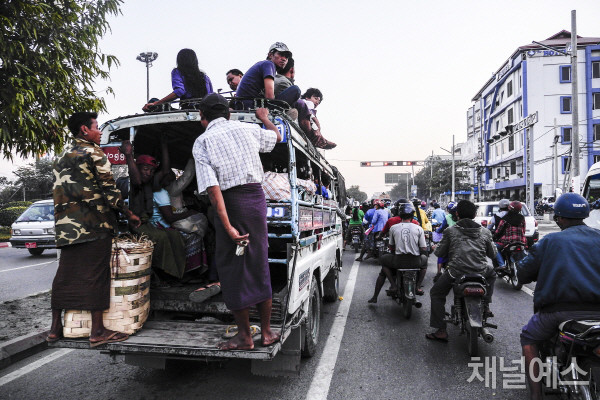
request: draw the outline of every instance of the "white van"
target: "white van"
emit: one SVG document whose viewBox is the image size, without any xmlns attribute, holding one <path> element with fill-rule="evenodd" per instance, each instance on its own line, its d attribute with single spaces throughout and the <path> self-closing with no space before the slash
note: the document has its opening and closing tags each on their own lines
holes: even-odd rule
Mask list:
<svg viewBox="0 0 600 400">
<path fill-rule="evenodd" d="M 594 204 L 600 199 L 600 162 L 592 165 L 585 177 L 582 194 L 589 203 L 592 208 L 589 217 L 583 221 L 588 225 L 596 229 L 600 229 L 600 208 L 595 208 Z M 600 207 L 600 202 L 598 204 Z"/>
<path fill-rule="evenodd" d="M 31 255 L 41 255 L 45 249 L 52 248 L 56 248 L 54 217 L 54 207 L 53 200 L 49 199 L 36 202 L 24 211 L 11 226 L 11 235 L 10 242 L 13 248 L 26 248 Z"/>
<path fill-rule="evenodd" d="M 220 350 L 215 347 L 233 317 L 219 294 L 202 303 L 192 303 L 187 296 L 199 285 L 187 285 L 177 288 L 150 287 L 151 314 L 142 331 L 145 337 L 132 336 L 126 341 L 101 346 L 103 351 L 115 356 L 124 356 L 125 363 L 163 368 L 167 359 L 245 358 L 252 360 L 252 372 L 264 375 L 285 375 L 299 372 L 300 356 L 309 357 L 315 353 L 318 344 L 322 301 L 334 301 L 338 299 L 339 273 L 341 269 L 343 240 L 341 219 L 346 200 L 344 179 L 304 137 L 299 126 L 273 104 L 269 104 L 272 120 L 282 134 L 283 140 L 277 144 L 272 152 L 261 154 L 265 176 L 276 188 L 276 196 L 266 194 L 270 273 L 273 292 L 272 327 L 281 333 L 281 341 L 267 347 L 258 346 L 253 350 Z M 101 145 L 113 165 L 126 163 L 118 148 L 124 140 L 130 140 L 134 148 L 134 154 L 160 155 L 160 135 L 166 133 L 172 168 L 183 170 L 190 157 L 194 141 L 202 132 L 199 112 L 192 109 L 157 112 L 125 117 L 110 121 L 103 125 Z M 230 119 L 252 124 L 261 124 L 252 111 L 232 111 Z M 50 346 L 89 349 L 88 339 L 63 339 Z M 326 197 L 319 195 L 312 187 L 316 178 L 328 189 Z M 250 312 L 251 321 L 257 319 L 258 313 L 252 308 Z"/>
</svg>

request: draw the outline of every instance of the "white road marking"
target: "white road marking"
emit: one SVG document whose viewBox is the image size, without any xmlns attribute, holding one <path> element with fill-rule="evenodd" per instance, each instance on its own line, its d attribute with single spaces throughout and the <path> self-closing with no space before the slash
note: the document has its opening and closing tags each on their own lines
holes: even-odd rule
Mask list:
<svg viewBox="0 0 600 400">
<path fill-rule="evenodd" d="M 44 265 L 56 262 L 58 260 L 52 260 L 54 261 L 50 261 L 42 263 L 41 263 L 25 266 L 14 268 L 4 270 L 0 270 L 0 273 L 23 269 L 33 267 Z"/>
<path fill-rule="evenodd" d="M 316 369 L 308 392 L 306 398 L 308 400 L 326 400 L 329 390 L 342 339 L 353 295 L 360 262 L 355 261 L 352 266 L 345 288 L 343 295 L 343 299 L 336 314 L 334 321 L 318 365 Z"/>
<path fill-rule="evenodd" d="M 533 297 L 534 293 L 534 291 L 525 286 L 522 286 L 521 290 L 529 295 Z"/>
<path fill-rule="evenodd" d="M 73 351 L 73 349 L 61 349 L 61 350 L 54 352 L 51 354 L 27 365 L 4 376 L 0 378 L 0 387 L 20 377 L 25 375 L 30 372 L 69 353 Z"/>
</svg>

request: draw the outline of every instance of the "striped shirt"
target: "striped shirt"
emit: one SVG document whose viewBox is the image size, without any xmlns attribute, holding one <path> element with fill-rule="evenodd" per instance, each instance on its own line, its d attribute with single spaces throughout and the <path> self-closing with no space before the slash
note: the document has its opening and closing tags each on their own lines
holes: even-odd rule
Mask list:
<svg viewBox="0 0 600 400">
<path fill-rule="evenodd" d="M 263 129 L 257 124 L 226 120 L 225 118 L 217 118 L 209 123 L 205 132 L 196 139 L 192 151 L 195 161 L 199 194 L 209 187 L 218 185 L 223 191 L 233 187 L 251 183 L 261 183 L 263 179 L 263 168 L 259 155 L 259 151 L 264 153 L 272 151 L 277 141 L 277 135 L 274 131 Z"/>
</svg>

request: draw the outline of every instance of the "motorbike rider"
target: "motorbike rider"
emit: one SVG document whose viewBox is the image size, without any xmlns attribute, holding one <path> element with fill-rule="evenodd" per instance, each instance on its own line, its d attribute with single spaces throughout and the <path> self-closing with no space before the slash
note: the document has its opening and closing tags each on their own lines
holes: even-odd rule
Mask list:
<svg viewBox="0 0 600 400">
<path fill-rule="evenodd" d="M 422 201 L 417 198 L 413 198 L 411 201 L 415 209 L 415 216 L 420 225 L 424 230 L 425 231 L 431 231 L 431 224 L 429 220 L 425 211 L 421 207 L 421 202 Z"/>
<path fill-rule="evenodd" d="M 501 219 L 505 216 L 508 211 L 508 208 L 511 202 L 507 199 L 501 199 L 499 202 L 498 207 L 499 205 L 499 210 L 495 213 L 493 217 L 490 221 L 487 227 L 493 233 L 495 232 Z"/>
<path fill-rule="evenodd" d="M 349 224 L 344 242 L 344 249 L 347 243 L 352 240 L 352 232 L 353 228 L 360 229 L 361 241 L 364 234 L 363 221 L 364 216 L 364 212 L 357 207 L 353 208 L 351 216 L 348 220 L 348 224 Z"/>
<path fill-rule="evenodd" d="M 420 254 L 426 251 L 426 245 L 424 232 L 422 228 L 413 223 L 414 207 L 411 203 L 397 203 L 396 210 L 401 221 L 393 225 L 389 230 L 390 244 L 393 254 L 385 254 L 380 257 L 382 268 L 377 279 L 373 297 L 367 302 L 372 303 L 377 303 L 377 299 L 380 291 L 384 284 L 387 277 L 391 284 L 390 291 L 394 292 L 397 291 L 396 282 L 393 270 L 401 268 L 421 268 L 421 264 Z"/>
<path fill-rule="evenodd" d="M 363 261 L 363 257 L 369 250 L 369 254 L 367 255 L 367 259 L 373 256 L 374 246 L 374 241 L 375 237 L 383 228 L 388 219 L 388 213 L 385 209 L 383 201 L 376 201 L 374 205 L 374 209 L 369 226 L 369 228 L 372 228 L 367 238 L 364 242 L 360 255 L 355 261 Z M 367 215 L 365 213 L 365 219 L 367 219 Z"/>
<path fill-rule="evenodd" d="M 586 320 L 600 320 L 600 260 L 594 250 L 600 248 L 600 231 L 586 225 L 583 220 L 589 216 L 590 206 L 583 197 L 575 193 L 565 193 L 558 198 L 554 206 L 554 220 L 562 231 L 547 234 L 531 248 L 528 256 L 518 264 L 518 280 L 524 284 L 537 280 L 533 301 L 535 313 L 522 329 L 520 337 L 522 352 L 525 358 L 526 370 L 531 372 L 531 376 L 527 375 L 531 398 L 535 400 L 542 399 L 542 386 L 539 379 L 532 379 L 540 376 L 540 363 L 534 360 L 539 357 L 539 344 L 556 336 L 559 324 L 569 319 Z"/>
<path fill-rule="evenodd" d="M 437 203 L 433 203 L 432 219 L 433 219 L 437 220 L 440 225 L 445 220 L 446 216 L 443 209 L 441 209 L 439 204 Z"/>
<path fill-rule="evenodd" d="M 456 212 L 456 204 L 458 203 L 453 202 L 449 202 L 447 206 L 447 211 L 449 212 L 445 215 L 445 219 L 443 220 L 441 225 L 437 230 L 438 233 L 443 233 L 446 228 L 450 227 L 455 225 L 458 219 Z"/>
<path fill-rule="evenodd" d="M 485 298 L 485 308 L 484 313 L 489 317 L 493 316 L 489 310 L 489 303 L 491 303 L 496 274 L 487 263 L 487 258 L 493 259 L 496 255 L 496 248 L 493 243 L 491 232 L 473 220 L 476 214 L 477 206 L 468 200 L 460 200 L 456 207 L 458 222 L 453 226 L 445 230 L 443 237 L 434 253 L 439 257 L 448 257 L 448 266 L 446 270 L 434 284 L 430 291 L 431 305 L 430 326 L 438 330 L 434 332 L 426 334 L 426 339 L 448 342 L 448 335 L 444 319 L 446 298 L 453 286 L 455 279 L 467 274 L 480 274 L 484 276 L 487 282 L 488 289 Z"/>
<path fill-rule="evenodd" d="M 508 205 L 506 213 L 500 218 L 493 236 L 498 252 L 497 251 L 496 261 L 497 265 L 495 265 L 497 271 L 502 270 L 505 266 L 505 261 L 501 253 L 502 250 L 508 245 L 512 243 L 518 242 L 526 244 L 525 229 L 525 221 L 524 217 L 521 213 L 522 205 L 520 201 L 513 201 Z"/>
</svg>

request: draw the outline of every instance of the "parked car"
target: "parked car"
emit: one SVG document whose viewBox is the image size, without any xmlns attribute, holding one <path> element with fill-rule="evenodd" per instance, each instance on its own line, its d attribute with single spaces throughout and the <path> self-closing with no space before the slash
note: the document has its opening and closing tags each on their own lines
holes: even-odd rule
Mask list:
<svg viewBox="0 0 600 400">
<path fill-rule="evenodd" d="M 531 212 L 529 210 L 525 203 L 521 203 L 522 207 L 521 213 L 525 218 L 526 226 L 526 230 L 525 234 L 527 238 L 527 244 L 530 248 L 539 238 L 539 234 L 538 223 Z M 482 226 L 487 227 L 493 216 L 499 209 L 499 204 L 498 200 L 493 202 L 482 202 L 476 203 L 477 207 L 478 207 L 476 216 L 474 220 L 482 225 Z"/>
<path fill-rule="evenodd" d="M 56 248 L 54 217 L 54 207 L 53 200 L 49 199 L 36 202 L 24 211 L 11 226 L 11 235 L 10 242 L 13 248 L 27 248 L 31 255 L 41 255 L 45 249 L 52 248 Z"/>
</svg>

